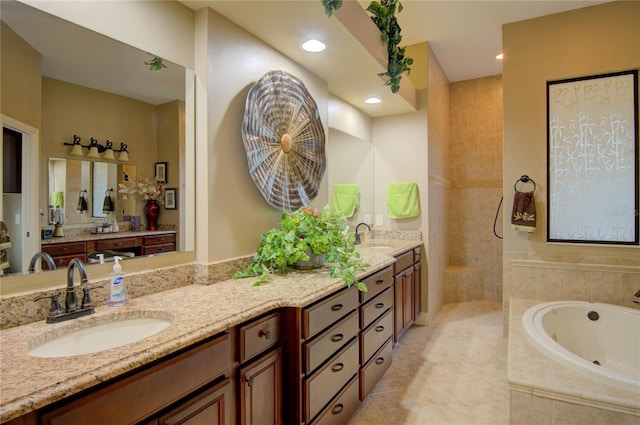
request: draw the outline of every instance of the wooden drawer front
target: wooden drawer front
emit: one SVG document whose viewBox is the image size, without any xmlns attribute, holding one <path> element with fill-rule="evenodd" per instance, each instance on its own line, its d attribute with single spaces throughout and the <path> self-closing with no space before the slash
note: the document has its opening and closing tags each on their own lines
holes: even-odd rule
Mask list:
<svg viewBox="0 0 640 425">
<path fill-rule="evenodd" d="M 176 240 L 176 234 L 161 234 L 163 235 L 144 236 L 144 246 L 154 245 L 171 244 L 175 244 Z"/>
<path fill-rule="evenodd" d="M 361 394 L 360 399 L 364 400 L 371 390 L 390 366 L 392 362 L 392 340 L 390 337 L 380 350 L 379 350 L 361 370 L 360 374 Z"/>
<path fill-rule="evenodd" d="M 338 395 L 336 399 L 331 402 L 318 417 L 318 419 L 311 425 L 341 425 L 346 423 L 353 414 L 360 404 L 359 391 L 359 381 L 358 376 L 354 376 L 346 388 Z"/>
<path fill-rule="evenodd" d="M 333 359 L 310 378 L 305 380 L 305 417 L 307 422 L 314 418 L 324 407 L 345 385 L 359 370 L 358 347 L 357 340 L 353 342 L 336 355 Z"/>
<path fill-rule="evenodd" d="M 176 245 L 174 244 L 169 244 L 165 245 L 159 245 L 144 247 L 142 247 L 142 255 L 146 255 L 155 254 L 166 252 L 171 252 L 176 250 Z"/>
<path fill-rule="evenodd" d="M 163 425 L 187 424 L 204 423 L 213 425 L 220 424 L 231 424 L 232 398 L 232 385 L 229 377 L 224 381 L 189 400 L 175 409 L 159 418 L 156 424 Z"/>
<path fill-rule="evenodd" d="M 384 343 L 387 339 L 393 335 L 393 316 L 391 311 L 389 311 L 371 325 L 368 329 L 364 331 L 361 338 L 362 350 L 362 364 L 366 363 L 369 359 Z"/>
<path fill-rule="evenodd" d="M 386 311 L 392 307 L 394 297 L 393 292 L 393 288 L 390 287 L 361 307 L 361 313 L 360 317 L 362 330 L 366 328 Z"/>
<path fill-rule="evenodd" d="M 362 280 L 367 285 L 368 291 L 360 293 L 360 298 L 363 303 L 376 296 L 376 295 L 392 285 L 393 283 L 393 271 L 391 267 L 386 267 L 388 268 L 383 269 Z"/>
<path fill-rule="evenodd" d="M 87 263 L 87 258 L 84 252 L 76 254 L 65 256 L 58 256 L 53 258 L 55 264 L 57 269 L 59 268 L 63 268 L 67 267 L 71 260 L 75 258 L 79 258 L 83 263 Z M 48 270 L 48 266 L 46 262 L 42 261 L 41 264 L 43 270 Z"/>
<path fill-rule="evenodd" d="M 67 256 L 73 254 L 86 254 L 86 242 L 75 242 L 73 243 L 67 243 L 48 245 L 43 245 L 42 250 L 52 256 Z"/>
<path fill-rule="evenodd" d="M 397 273 L 403 270 L 412 265 L 414 261 L 413 258 L 413 250 L 411 250 L 407 252 L 400 255 L 396 257 L 396 261 L 394 265 L 395 269 L 394 273 Z"/>
<path fill-rule="evenodd" d="M 119 238 L 115 239 L 103 240 L 96 241 L 96 250 L 117 250 L 125 248 L 130 248 L 134 247 L 141 246 L 141 242 L 138 238 L 134 237 L 128 238 Z"/>
<path fill-rule="evenodd" d="M 229 335 L 224 335 L 213 340 L 198 346 L 186 352 L 112 384 L 44 415 L 42 423 L 48 425 L 77 424 L 94 424 L 97 418 L 109 418 L 109 423 L 114 424 L 136 423 L 187 395 L 218 377 L 230 373 L 230 348 Z"/>
<path fill-rule="evenodd" d="M 353 338 L 357 336 L 359 332 L 357 311 L 353 311 L 351 314 L 310 342 L 304 344 L 305 373 L 309 373 L 313 371 Z"/>
<path fill-rule="evenodd" d="M 278 312 L 254 321 L 239 327 L 239 348 L 240 364 L 278 344 L 280 340 L 280 313 Z"/>
<path fill-rule="evenodd" d="M 358 306 L 358 292 L 357 287 L 353 286 L 319 303 L 307 308 L 303 309 L 303 339 L 307 339 L 326 328 L 352 311 Z"/>
</svg>

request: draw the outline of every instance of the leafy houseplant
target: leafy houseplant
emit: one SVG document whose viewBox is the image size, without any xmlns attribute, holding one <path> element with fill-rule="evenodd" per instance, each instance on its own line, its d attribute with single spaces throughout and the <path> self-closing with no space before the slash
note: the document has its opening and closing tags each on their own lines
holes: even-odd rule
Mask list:
<svg viewBox="0 0 640 425">
<path fill-rule="evenodd" d="M 330 263 L 330 276 L 334 278 L 341 277 L 348 287 L 354 284 L 362 291 L 367 291 L 367 285 L 357 280 L 357 271 L 368 266 L 361 261 L 359 252 L 355 252 L 354 235 L 346 233 L 346 222 L 341 214 L 332 212 L 327 205 L 323 210 L 313 209 L 304 207 L 292 212 L 283 212 L 279 228 L 272 229 L 261 235 L 261 243 L 250 265 L 244 270 L 234 274 L 234 278 L 241 278 L 255 276 L 259 277 L 253 285 L 259 285 L 267 281 L 272 272 L 283 271 L 301 261 L 309 261 L 308 248 L 314 255 L 324 255 L 326 263 Z"/>
</svg>

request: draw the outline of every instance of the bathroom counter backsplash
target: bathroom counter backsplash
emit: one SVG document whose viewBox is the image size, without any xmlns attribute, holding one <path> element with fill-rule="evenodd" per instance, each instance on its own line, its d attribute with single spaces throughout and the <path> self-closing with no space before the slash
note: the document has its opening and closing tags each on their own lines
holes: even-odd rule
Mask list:
<svg viewBox="0 0 640 425">
<path fill-rule="evenodd" d="M 0 381 L 2 388 L 0 392 L 0 424 L 132 370 L 272 310 L 282 307 L 302 307 L 344 287 L 342 280 L 329 277 L 329 267 L 313 270 L 274 274 L 268 282 L 259 286 L 253 286 L 254 278 L 224 280 L 212 285 L 193 285 L 193 267 L 176 274 L 174 279 L 184 279 L 187 283 L 179 287 L 137 297 L 133 296 L 126 305 L 119 307 L 98 306 L 94 315 L 56 324 L 46 324 L 40 321 L 0 331 Z M 25 354 L 30 341 L 41 340 L 43 334 L 61 329 L 69 331 L 85 326 L 115 313 L 120 317 L 161 314 L 175 318 L 170 326 L 157 334 L 134 343 L 96 353 L 79 356 L 56 358 L 36 358 Z M 393 256 L 421 245 L 421 240 L 386 239 L 375 241 L 377 246 L 385 245 L 388 249 L 371 249 L 365 244 L 358 247 L 363 259 L 371 266 L 358 275 L 363 277 L 394 263 Z M 32 302 L 39 309 L 47 309 Z M 3 309 L 9 305 L 3 301 Z M 129 287 L 130 275 L 126 279 Z"/>
</svg>

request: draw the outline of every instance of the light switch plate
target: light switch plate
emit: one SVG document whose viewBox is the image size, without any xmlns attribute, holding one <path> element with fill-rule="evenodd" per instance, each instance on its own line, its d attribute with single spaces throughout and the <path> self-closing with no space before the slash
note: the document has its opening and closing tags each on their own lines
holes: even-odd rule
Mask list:
<svg viewBox="0 0 640 425">
<path fill-rule="evenodd" d="M 371 225 L 372 221 L 371 216 L 371 214 L 365 214 L 364 217 L 364 222 L 369 225 Z"/>
<path fill-rule="evenodd" d="M 376 215 L 376 226 L 382 226 L 383 224 L 383 216 L 381 215 Z"/>
</svg>

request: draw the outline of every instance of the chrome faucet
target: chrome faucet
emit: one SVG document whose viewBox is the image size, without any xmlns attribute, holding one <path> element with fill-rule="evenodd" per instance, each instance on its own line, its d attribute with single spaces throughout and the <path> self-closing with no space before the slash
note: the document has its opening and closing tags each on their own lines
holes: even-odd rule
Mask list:
<svg viewBox="0 0 640 425">
<path fill-rule="evenodd" d="M 28 273 L 32 273 L 35 272 L 36 263 L 39 258 L 44 259 L 47 264 L 49 270 L 55 270 L 56 266 L 54 261 L 52 257 L 47 253 L 43 251 L 38 252 L 31 258 L 28 269 Z"/>
<path fill-rule="evenodd" d="M 95 310 L 89 294 L 90 290 L 102 287 L 101 286 L 89 287 L 85 264 L 78 258 L 73 258 L 68 265 L 66 293 L 65 296 L 65 306 L 63 310 L 58 302 L 59 293 L 54 293 L 50 295 L 43 295 L 33 299 L 36 301 L 46 298 L 51 298 L 51 303 L 46 320 L 47 323 L 56 323 L 83 316 L 93 314 Z M 77 267 L 81 279 L 80 284 L 82 286 L 83 296 L 80 307 L 78 306 L 74 282 L 74 271 Z"/>
<path fill-rule="evenodd" d="M 355 239 L 354 244 L 361 244 L 362 242 L 360 236 L 358 232 L 359 227 L 362 225 L 366 226 L 366 227 L 368 230 L 369 233 L 371 230 L 370 226 L 366 223 L 362 222 L 358 224 L 355 229 Z"/>
</svg>

